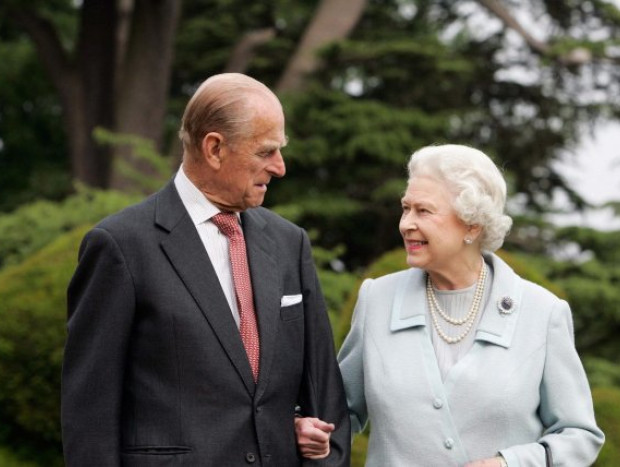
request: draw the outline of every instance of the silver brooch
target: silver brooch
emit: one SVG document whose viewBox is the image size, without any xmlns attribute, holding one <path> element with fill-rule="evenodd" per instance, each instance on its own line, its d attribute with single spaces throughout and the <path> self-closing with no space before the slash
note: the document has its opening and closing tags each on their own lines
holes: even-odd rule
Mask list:
<svg viewBox="0 0 620 467">
<path fill-rule="evenodd" d="M 515 305 L 515 301 L 511 298 L 507 296 L 505 296 L 498 300 L 497 306 L 501 314 L 511 314 Z"/>
</svg>

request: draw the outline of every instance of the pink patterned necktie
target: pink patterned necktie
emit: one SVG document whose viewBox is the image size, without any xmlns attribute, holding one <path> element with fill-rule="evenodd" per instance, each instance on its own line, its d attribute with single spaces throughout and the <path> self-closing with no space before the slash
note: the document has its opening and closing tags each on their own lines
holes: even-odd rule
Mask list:
<svg viewBox="0 0 620 467">
<path fill-rule="evenodd" d="M 246 250 L 246 245 L 237 217 L 234 213 L 226 213 L 222 212 L 214 216 L 212 220 L 222 233 L 228 237 L 230 258 L 234 285 L 240 318 L 240 334 L 250 363 L 255 383 L 258 379 L 260 346 L 257 320 L 253 300 L 253 295 Z"/>
</svg>

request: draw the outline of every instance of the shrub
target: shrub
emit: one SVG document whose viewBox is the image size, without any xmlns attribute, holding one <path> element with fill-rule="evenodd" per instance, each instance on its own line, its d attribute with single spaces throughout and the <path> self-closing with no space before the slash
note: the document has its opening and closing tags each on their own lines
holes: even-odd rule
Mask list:
<svg viewBox="0 0 620 467">
<path fill-rule="evenodd" d="M 4 467 L 39 467 L 34 463 L 28 462 L 16 456 L 8 449 L 0 447 L 0 465 Z"/>
<path fill-rule="evenodd" d="M 594 466 L 599 467 L 616 467 L 620 458 L 620 389 L 613 387 L 601 387 L 593 389 L 594 404 L 598 425 L 602 429 L 606 436 L 606 440 L 602 450 Z"/>
<path fill-rule="evenodd" d="M 60 461 L 60 381 L 63 349 L 65 337 L 66 299 L 66 287 L 76 266 L 78 245 L 87 229 L 83 227 L 64 235 L 19 265 L 7 267 L 0 271 L 0 384 L 0 422 L 6 429 L 2 437 L 19 451 L 26 451 L 29 456 L 45 459 L 45 465 L 53 465 Z"/>
<path fill-rule="evenodd" d="M 337 349 L 340 347 L 349 330 L 352 317 L 357 297 L 357 293 L 364 279 L 369 278 L 376 278 L 387 274 L 405 269 L 409 267 L 406 262 L 406 254 L 404 249 L 399 248 L 384 254 L 368 267 L 362 278 L 358 279 L 349 292 L 347 300 L 345 301 L 338 319 L 334 325 L 334 330 Z"/>
<path fill-rule="evenodd" d="M 0 267 L 8 265 L 17 264 L 31 254 L 40 249 L 58 236 L 86 223 L 94 223 L 108 215 L 121 209 L 142 198 L 113 191 L 107 191 L 83 188 L 79 188 L 77 193 L 67 198 L 63 202 L 38 201 L 22 206 L 11 213 L 0 216 Z"/>
</svg>

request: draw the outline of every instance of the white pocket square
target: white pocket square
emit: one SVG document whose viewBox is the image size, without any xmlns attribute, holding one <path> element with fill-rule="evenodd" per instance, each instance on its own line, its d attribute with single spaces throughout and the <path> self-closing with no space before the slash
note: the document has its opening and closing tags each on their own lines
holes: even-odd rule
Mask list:
<svg viewBox="0 0 620 467">
<path fill-rule="evenodd" d="M 302 300 L 302 296 L 301 294 L 297 294 L 295 295 L 286 295 L 282 296 L 281 301 L 281 307 L 286 307 L 294 305 L 300 303 Z"/>
</svg>

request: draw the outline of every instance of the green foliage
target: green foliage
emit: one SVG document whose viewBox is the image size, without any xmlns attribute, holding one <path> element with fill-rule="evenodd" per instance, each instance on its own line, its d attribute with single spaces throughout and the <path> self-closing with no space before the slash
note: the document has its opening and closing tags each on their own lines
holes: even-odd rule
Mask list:
<svg viewBox="0 0 620 467">
<path fill-rule="evenodd" d="M 367 434 L 361 434 L 354 437 L 352 445 L 351 460 L 351 467 L 364 467 L 366 458 L 366 454 L 368 447 L 368 438 Z"/>
<path fill-rule="evenodd" d="M 0 379 L 3 383 L 0 387 L 0 422 L 7 430 L 3 435 L 6 443 L 20 438 L 19 448 L 29 455 L 45 460 L 46 465 L 60 465 L 60 379 L 65 332 L 66 306 L 65 294 L 67 285 L 76 265 L 76 252 L 80 241 L 87 229 L 83 227 L 64 235 L 18 265 L 6 267 L 0 272 L 0 317 Z"/>
<path fill-rule="evenodd" d="M 3 29 L 2 11 L 0 6 L 0 103 L 0 188 L 0 212 L 10 211 L 19 204 L 39 198 L 58 199 L 70 192 L 71 186 L 68 163 L 66 159 L 66 145 L 60 115 L 60 103 L 50 84 L 43 76 L 43 70 L 35 54 L 32 44 L 22 36 Z"/>
<path fill-rule="evenodd" d="M 4 467 L 40 467 L 36 463 L 28 462 L 17 456 L 9 449 L 0 447 L 0 464 Z"/>
<path fill-rule="evenodd" d="M 0 216 L 0 267 L 18 263 L 63 233 L 86 223 L 93 223 L 114 212 L 138 200 L 138 197 L 112 191 L 105 191 L 78 187 L 77 193 L 67 198 L 61 202 L 39 201 L 22 206 L 11 213 Z"/>
<path fill-rule="evenodd" d="M 312 249 L 312 253 L 316 266 L 319 279 L 333 329 L 334 329 L 334 323 L 338 320 L 343 304 L 349 295 L 357 280 L 356 276 L 343 270 L 338 259 L 344 249 L 343 245 L 330 250 L 325 249 L 315 245 Z M 310 230 L 309 235 L 312 240 L 315 236 L 316 232 Z"/>
<path fill-rule="evenodd" d="M 339 349 L 350 328 L 350 325 L 357 297 L 357 292 L 364 279 L 369 278 L 376 278 L 388 274 L 403 270 L 409 267 L 406 262 L 406 252 L 402 247 L 388 252 L 381 256 L 368 267 L 364 274 L 351 289 L 347 300 L 342 308 L 339 316 L 339 320 L 335 323 L 335 334 L 336 344 Z"/>
<path fill-rule="evenodd" d="M 397 226 L 400 210 L 399 200 L 406 183 L 406 164 L 410 153 L 425 141 L 436 140 L 446 131 L 448 118 L 440 115 L 431 116 L 417 109 L 398 109 L 381 102 L 368 99 L 360 100 L 342 93 L 314 87 L 306 93 L 285 98 L 284 103 L 288 121 L 289 145 L 285 150 L 287 173 L 285 181 L 272 183 L 266 202 L 283 213 L 294 216 L 295 221 L 318 232 L 318 243 L 325 248 L 347 245 L 343 257 L 348 269 L 355 270 L 400 242 Z M 355 226 L 355 235 L 350 234 L 351 226 Z"/>
<path fill-rule="evenodd" d="M 520 276 L 530 281 L 540 285 L 553 293 L 559 297 L 566 299 L 566 293 L 561 287 L 549 280 L 541 271 L 539 262 L 544 262 L 549 263 L 548 258 L 532 258 L 518 253 L 499 250 L 495 253 L 501 258 Z"/>
<path fill-rule="evenodd" d="M 610 281 L 603 276 L 599 277 L 587 277 L 578 270 L 574 273 L 558 281 L 568 292 L 568 298 L 573 310 L 577 346 L 581 350 L 596 355 L 605 357 L 615 362 L 620 362 L 618 358 L 620 347 L 617 337 L 620 330 L 620 289 L 618 285 L 618 280 Z"/>
<path fill-rule="evenodd" d="M 340 319 L 340 312 L 351 291 L 357 283 L 357 277 L 352 274 L 344 272 L 338 272 L 328 269 L 318 269 L 317 273 L 321 284 L 323 294 L 326 302 L 333 331 L 336 335 L 336 326 Z"/>
<path fill-rule="evenodd" d="M 620 388 L 620 364 L 611 362 L 609 360 L 593 357 L 586 357 L 582 360 L 588 376 L 591 387 L 615 387 Z"/>
<path fill-rule="evenodd" d="M 582 251 L 588 251 L 594 255 L 598 261 L 609 265 L 620 264 L 620 232 L 616 231 L 600 231 L 590 228 L 586 228 L 574 226 L 557 229 L 555 237 L 555 242 L 560 243 L 572 243 L 578 245 Z M 596 275 L 603 271 L 597 270 Z"/>
<path fill-rule="evenodd" d="M 618 465 L 618 459 L 620 459 L 620 389 L 616 387 L 602 387 L 593 389 L 594 406 L 598 425 L 602 429 L 606 436 L 606 440 L 598 459 L 593 466 L 600 467 L 614 467 Z"/>
<path fill-rule="evenodd" d="M 531 266 L 536 272 L 535 282 L 541 283 L 541 277 L 552 283 L 544 285 L 568 301 L 572 309 L 574 322 L 576 345 L 582 355 L 607 358 L 612 362 L 619 363 L 620 345 L 616 337 L 620 331 L 620 252 L 619 232 L 610 231 L 604 232 L 582 227 L 568 227 L 558 228 L 547 223 L 519 218 L 506 246 L 514 258 Z"/>
<path fill-rule="evenodd" d="M 94 131 L 94 138 L 100 144 L 105 144 L 120 147 L 129 147 L 131 151 L 131 162 L 124 158 L 116 157 L 114 163 L 114 170 L 118 171 L 125 179 L 129 181 L 137 193 L 153 193 L 162 187 L 171 177 L 170 161 L 157 152 L 153 141 L 136 135 L 115 133 L 98 126 Z M 137 162 L 139 166 L 134 165 Z"/>
</svg>

